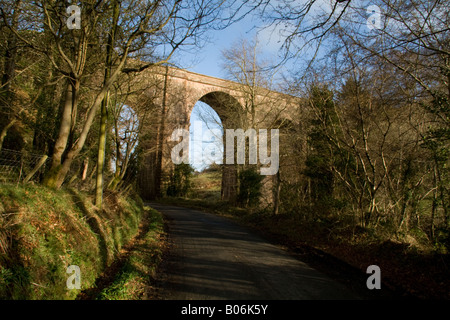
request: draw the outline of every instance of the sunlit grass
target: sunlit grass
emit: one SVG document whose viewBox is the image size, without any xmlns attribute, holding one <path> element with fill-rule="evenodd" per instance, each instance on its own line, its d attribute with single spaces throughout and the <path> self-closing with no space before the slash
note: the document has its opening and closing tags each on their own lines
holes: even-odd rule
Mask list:
<svg viewBox="0 0 450 320">
<path fill-rule="evenodd" d="M 97 298 L 101 300 L 137 300 L 145 298 L 152 280 L 155 275 L 156 269 L 162 259 L 162 250 L 160 238 L 163 233 L 163 222 L 161 214 L 153 209 L 146 207 L 148 211 L 150 221 L 148 227 L 143 236 L 135 245 L 131 250 L 130 255 L 114 278 L 113 282 L 101 291 Z"/>
<path fill-rule="evenodd" d="M 74 299 L 82 290 L 92 286 L 100 272 L 111 263 L 122 247 L 137 232 L 143 207 L 129 199 L 121 199 L 119 195 L 110 194 L 103 211 L 99 212 L 93 205 L 90 197 L 75 190 L 54 190 L 32 184 L 28 185 L 0 185 L 0 299 Z M 68 290 L 66 284 L 68 276 L 66 270 L 69 265 L 78 265 L 81 271 L 81 289 Z"/>
</svg>

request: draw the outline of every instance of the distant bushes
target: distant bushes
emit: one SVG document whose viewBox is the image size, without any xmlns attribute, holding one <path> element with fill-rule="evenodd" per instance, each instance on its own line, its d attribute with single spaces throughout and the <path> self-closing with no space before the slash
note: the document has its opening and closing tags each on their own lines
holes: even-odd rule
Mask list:
<svg viewBox="0 0 450 320">
<path fill-rule="evenodd" d="M 240 172 L 238 176 L 239 180 L 239 190 L 237 198 L 239 206 L 247 208 L 256 206 L 259 203 L 261 194 L 262 185 L 262 181 L 264 177 L 257 172 L 256 168 L 251 167 L 245 169 Z"/>
<path fill-rule="evenodd" d="M 191 179 L 194 169 L 188 164 L 181 163 L 181 164 L 176 165 L 170 175 L 169 182 L 166 192 L 167 196 L 176 197 L 181 197 L 186 196 L 191 187 Z"/>
</svg>

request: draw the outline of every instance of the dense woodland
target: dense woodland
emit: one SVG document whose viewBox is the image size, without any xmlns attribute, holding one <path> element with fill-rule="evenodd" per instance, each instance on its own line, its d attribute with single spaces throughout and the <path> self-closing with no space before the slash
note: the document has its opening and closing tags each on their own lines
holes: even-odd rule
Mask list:
<svg viewBox="0 0 450 320">
<path fill-rule="evenodd" d="M 80 28 L 68 28 L 67 19 L 75 12 L 65 12 L 71 3 L 64 1 L 1 0 L 0 5 L 0 114 L 0 148 L 4 158 L 15 159 L 13 164 L 0 163 L 4 181 L 39 183 L 51 188 L 76 187 L 96 195 L 96 206 L 101 206 L 103 190 L 108 189 L 124 192 L 133 188 L 139 189 L 137 173 L 147 152 L 162 146 L 164 127 L 164 111 L 147 99 L 137 99 L 132 109 L 124 103 L 132 92 L 132 84 L 141 72 L 155 66 L 170 64 L 172 55 L 185 46 L 201 45 L 208 30 L 225 28 L 248 14 L 255 14 L 283 36 L 282 63 L 274 65 L 258 56 L 258 41 L 243 41 L 224 53 L 224 67 L 230 80 L 238 82 L 249 97 L 245 110 L 250 120 L 258 108 L 252 101 L 255 88 L 265 87 L 300 98 L 292 119 L 275 121 L 272 127 L 280 129 L 280 170 L 271 180 L 272 203 L 260 209 L 271 214 L 295 215 L 304 220 L 325 222 L 335 230 L 351 230 L 368 229 L 386 237 L 397 236 L 425 243 L 444 253 L 449 246 L 450 216 L 449 171 L 450 61 L 450 21 L 447 1 L 381 0 L 368 4 L 362 1 L 328 1 L 327 9 L 316 9 L 317 1 L 174 1 L 80 1 L 81 13 Z M 239 204 L 244 207 L 257 207 L 263 182 L 250 173 L 254 168 L 249 167 L 247 171 L 241 168 Z M 187 194 L 180 172 L 190 175 L 190 170 L 181 168 L 169 175 L 169 190 L 161 189 L 160 194 Z M 146 120 L 157 124 L 152 144 L 143 143 Z M 382 11 L 373 15 L 366 7 L 375 3 Z M 280 77 L 283 63 L 296 67 Z M 6 174 L 12 165 L 21 169 L 11 178 Z M 39 170 L 31 177 L 27 176 L 34 168 Z M 162 83 L 154 83 L 155 88 L 162 88 Z M 258 127 L 254 122 L 247 127 Z"/>
</svg>

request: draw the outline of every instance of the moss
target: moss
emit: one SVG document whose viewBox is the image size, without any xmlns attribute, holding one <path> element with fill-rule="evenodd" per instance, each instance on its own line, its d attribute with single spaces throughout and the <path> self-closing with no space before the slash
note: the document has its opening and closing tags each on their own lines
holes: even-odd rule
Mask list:
<svg viewBox="0 0 450 320">
<path fill-rule="evenodd" d="M 101 300 L 135 300 L 145 298 L 148 293 L 148 288 L 151 284 L 157 268 L 162 259 L 162 255 L 163 251 L 160 238 L 164 232 L 163 227 L 164 223 L 161 214 L 155 210 L 150 208 L 146 208 L 148 215 L 145 226 L 123 264 L 113 278 L 112 282 L 101 290 L 94 298 Z"/>
<path fill-rule="evenodd" d="M 36 185 L 0 185 L 0 201 L 2 208 L 0 215 L 0 229 L 10 245 L 0 250 L 0 299 L 75 299 L 80 290 L 67 290 L 66 283 L 69 276 L 66 272 L 68 265 L 79 265 L 81 272 L 81 290 L 92 286 L 99 275 L 114 259 L 123 245 L 137 232 L 142 209 L 134 200 L 121 199 L 116 193 L 114 203 L 109 203 L 102 212 L 97 212 L 89 196 L 74 190 L 56 190 Z"/>
</svg>

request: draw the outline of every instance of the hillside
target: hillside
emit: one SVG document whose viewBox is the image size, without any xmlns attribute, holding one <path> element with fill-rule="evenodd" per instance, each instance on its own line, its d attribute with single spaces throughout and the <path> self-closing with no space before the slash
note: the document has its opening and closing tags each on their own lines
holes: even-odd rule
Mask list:
<svg viewBox="0 0 450 320">
<path fill-rule="evenodd" d="M 75 190 L 55 190 L 33 185 L 1 185 L 0 192 L 0 299 L 76 299 L 80 292 L 92 287 L 101 273 L 111 266 L 120 255 L 127 244 L 138 232 L 140 224 L 144 219 L 155 220 L 156 223 L 149 224 L 146 231 L 158 230 L 163 222 L 155 211 L 144 210 L 141 199 L 126 198 L 114 193 L 105 193 L 105 205 L 102 211 L 97 210 L 88 196 Z M 68 289 L 67 282 L 73 271 L 69 273 L 65 272 L 70 265 L 78 266 L 80 270 L 80 289 Z"/>
</svg>

